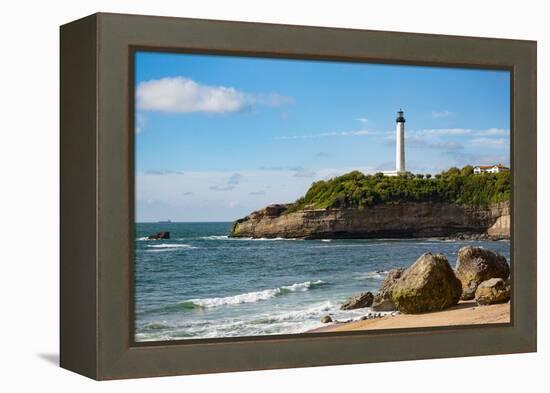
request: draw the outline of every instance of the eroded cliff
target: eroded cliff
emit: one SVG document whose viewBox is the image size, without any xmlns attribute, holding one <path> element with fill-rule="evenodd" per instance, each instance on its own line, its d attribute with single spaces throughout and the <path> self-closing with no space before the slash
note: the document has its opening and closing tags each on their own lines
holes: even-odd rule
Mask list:
<svg viewBox="0 0 550 393">
<path fill-rule="evenodd" d="M 232 237 L 273 238 L 280 237 L 284 238 L 325 239 L 346 238 L 403 238 L 426 237 L 452 237 L 460 234 L 473 235 L 485 234 L 492 237 L 509 238 L 510 228 L 509 205 L 507 201 L 486 207 L 445 203 L 411 203 L 376 205 L 371 207 L 357 208 L 306 209 L 287 213 L 290 204 L 271 205 L 234 222 L 231 233 Z"/>
</svg>

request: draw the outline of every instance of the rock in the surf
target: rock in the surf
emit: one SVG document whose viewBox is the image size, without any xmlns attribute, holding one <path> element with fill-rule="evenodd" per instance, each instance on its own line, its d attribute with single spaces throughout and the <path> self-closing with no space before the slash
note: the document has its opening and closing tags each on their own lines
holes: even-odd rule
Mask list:
<svg viewBox="0 0 550 393">
<path fill-rule="evenodd" d="M 324 323 L 329 323 L 333 322 L 333 320 L 331 316 L 329 315 L 325 315 L 325 316 L 321 318 L 321 322 Z"/>
<path fill-rule="evenodd" d="M 371 306 L 373 302 L 374 296 L 371 292 L 365 292 L 355 296 L 351 297 L 341 306 L 341 310 L 349 310 L 363 308 Z"/>
<path fill-rule="evenodd" d="M 151 240 L 170 239 L 170 232 L 162 231 L 164 232 L 160 232 L 153 234 L 149 235 L 147 239 Z"/>
<path fill-rule="evenodd" d="M 474 298 L 478 285 L 482 282 L 494 278 L 501 278 L 505 281 L 510 273 L 510 269 L 505 257 L 498 253 L 481 247 L 473 247 L 470 246 L 459 249 L 456 265 L 456 276 L 461 281 L 462 289 L 462 300 L 469 300 Z"/>
<path fill-rule="evenodd" d="M 392 296 L 392 291 L 398 280 L 401 276 L 405 269 L 401 268 L 390 270 L 381 285 L 378 292 L 374 297 L 372 305 L 372 309 L 375 311 L 392 311 L 397 309 L 393 301 Z"/>
<path fill-rule="evenodd" d="M 397 282 L 392 292 L 392 298 L 397 308 L 400 312 L 413 314 L 418 313 L 437 311 L 448 308 L 457 304 L 460 298 L 462 291 L 461 282 L 456 277 L 448 261 L 443 255 L 439 254 L 434 255 L 430 253 L 425 253 L 417 259 L 415 263 L 405 270 Z"/>
<path fill-rule="evenodd" d="M 475 299 L 478 305 L 487 305 L 500 303 L 504 303 L 510 300 L 510 288 L 503 279 L 499 278 L 494 278 L 481 282 L 478 286 L 475 293 Z"/>
</svg>

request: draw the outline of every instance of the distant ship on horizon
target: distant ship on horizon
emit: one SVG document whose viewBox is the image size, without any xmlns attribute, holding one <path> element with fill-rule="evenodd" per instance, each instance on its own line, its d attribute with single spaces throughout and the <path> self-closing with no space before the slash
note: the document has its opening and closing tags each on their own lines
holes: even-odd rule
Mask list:
<svg viewBox="0 0 550 393">
<path fill-rule="evenodd" d="M 158 221 L 158 223 L 172 223 L 172 221 L 170 220 L 165 220 L 161 221 Z"/>
</svg>

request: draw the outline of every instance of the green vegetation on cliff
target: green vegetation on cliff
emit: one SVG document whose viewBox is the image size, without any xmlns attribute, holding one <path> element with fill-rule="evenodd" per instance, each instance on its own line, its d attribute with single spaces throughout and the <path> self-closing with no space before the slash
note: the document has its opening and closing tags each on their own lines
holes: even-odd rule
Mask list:
<svg viewBox="0 0 550 393">
<path fill-rule="evenodd" d="M 338 177 L 313 183 L 305 195 L 297 200 L 286 212 L 290 212 L 308 208 L 320 209 L 331 208 L 362 208 L 379 204 L 395 204 L 411 202 L 454 203 L 486 206 L 490 204 L 510 200 L 510 172 L 504 172 L 497 174 L 488 173 L 475 175 L 471 166 L 467 166 L 461 169 L 455 167 L 434 176 L 418 174 L 409 174 L 396 177 L 385 176 L 381 173 L 370 175 L 366 175 L 358 171 L 354 171 Z"/>
</svg>

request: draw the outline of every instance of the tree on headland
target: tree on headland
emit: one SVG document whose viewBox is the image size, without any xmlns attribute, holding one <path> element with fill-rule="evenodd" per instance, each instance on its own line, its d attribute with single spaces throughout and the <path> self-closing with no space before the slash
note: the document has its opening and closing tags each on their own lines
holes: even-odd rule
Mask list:
<svg viewBox="0 0 550 393">
<path fill-rule="evenodd" d="M 472 175 L 473 173 L 473 166 L 469 165 L 466 166 L 461 169 L 461 174 L 465 176 Z"/>
<path fill-rule="evenodd" d="M 366 175 L 359 171 L 354 171 L 335 178 L 314 182 L 304 196 L 300 198 L 287 210 L 288 212 L 300 210 L 306 207 L 319 209 L 336 208 L 362 208 L 379 204 L 396 204 L 414 202 L 449 203 L 479 205 L 486 206 L 490 204 L 510 200 L 510 172 L 474 174 L 472 166 L 466 166 L 461 169 L 453 167 L 439 174 L 432 178 L 432 174 L 408 174 L 392 177 L 379 173 L 372 175 Z"/>
</svg>

